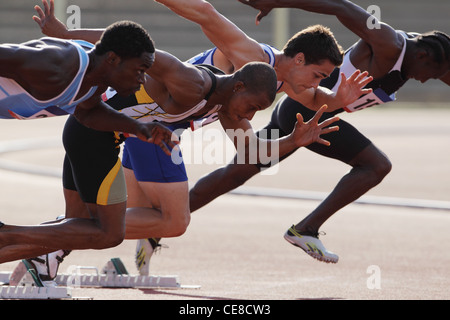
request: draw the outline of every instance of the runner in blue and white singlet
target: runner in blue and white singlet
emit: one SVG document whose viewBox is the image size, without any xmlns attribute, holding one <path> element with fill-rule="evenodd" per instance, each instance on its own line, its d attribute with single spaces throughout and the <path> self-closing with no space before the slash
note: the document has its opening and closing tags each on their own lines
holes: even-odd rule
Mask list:
<svg viewBox="0 0 450 320">
<path fill-rule="evenodd" d="M 77 49 L 79 56 L 79 70 L 70 84 L 66 89 L 54 98 L 44 101 L 36 99 L 32 96 L 15 81 L 9 78 L 0 77 L 0 118 L 5 119 L 33 119 L 71 114 L 73 113 L 77 105 L 91 97 L 97 89 L 97 86 L 93 87 L 82 97 L 76 100 L 80 87 L 89 64 L 88 52 L 95 46 L 87 42 L 78 40 L 74 41 L 62 40 L 46 37 L 39 40 L 45 43 L 52 44 L 56 41 L 72 45 Z"/>
</svg>

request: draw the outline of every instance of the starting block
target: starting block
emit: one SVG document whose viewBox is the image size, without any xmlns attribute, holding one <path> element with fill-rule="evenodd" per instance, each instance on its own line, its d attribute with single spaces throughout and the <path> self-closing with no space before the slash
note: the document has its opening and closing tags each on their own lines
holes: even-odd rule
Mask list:
<svg viewBox="0 0 450 320">
<path fill-rule="evenodd" d="M 24 286 L 7 286 L 0 289 L 0 299 L 29 299 L 36 300 L 59 299 L 68 299 L 72 298 L 70 288 L 64 287 L 46 287 Z"/>
<path fill-rule="evenodd" d="M 58 285 L 63 285 L 77 287 L 117 288 L 158 289 L 200 288 L 200 286 L 185 286 L 180 284 L 178 276 L 174 276 L 170 275 L 166 276 L 152 276 L 130 275 L 126 269 L 120 258 L 113 258 L 103 267 L 101 275 L 96 267 L 85 267 L 79 266 L 75 267 L 75 272 L 71 272 L 67 274 L 58 275 L 55 280 Z M 95 273 L 85 274 L 81 273 L 82 270 L 93 270 Z"/>
<path fill-rule="evenodd" d="M 72 299 L 71 289 L 87 287 L 92 288 L 125 288 L 148 289 L 180 289 L 184 288 L 197 289 L 202 286 L 196 285 L 181 285 L 178 276 L 152 276 L 130 275 L 122 262 L 119 258 L 113 258 L 108 261 L 100 273 L 96 267 L 82 266 L 70 266 L 67 274 L 59 274 L 55 279 L 55 287 L 44 287 L 33 273 L 34 269 L 27 268 L 25 273 L 16 286 L 0 285 L 0 299 Z M 13 272 L 0 272 L 0 283 L 9 284 Z M 86 271 L 92 271 L 87 274 Z"/>
<path fill-rule="evenodd" d="M 20 283 L 16 286 L 0 286 L 0 299 L 25 299 L 36 300 L 59 299 L 72 299 L 71 288 L 67 287 L 43 287 L 42 284 L 38 285 L 34 280 L 30 272 L 26 272 L 26 273 L 20 281 Z M 11 275 L 11 272 L 0 272 L 0 283 L 9 283 Z"/>
</svg>

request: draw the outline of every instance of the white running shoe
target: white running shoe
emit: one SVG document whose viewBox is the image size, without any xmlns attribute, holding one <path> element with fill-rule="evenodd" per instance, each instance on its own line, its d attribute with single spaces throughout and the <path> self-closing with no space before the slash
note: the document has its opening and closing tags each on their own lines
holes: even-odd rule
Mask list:
<svg viewBox="0 0 450 320">
<path fill-rule="evenodd" d="M 60 250 L 34 258 L 23 260 L 26 265 L 28 264 L 35 270 L 38 277 L 44 287 L 56 287 L 55 277 L 56 278 L 59 266 L 63 262 L 64 258 L 72 251 L 66 250 Z"/>
<path fill-rule="evenodd" d="M 139 274 L 145 276 L 149 275 L 150 258 L 157 250 L 161 248 L 161 244 L 159 244 L 160 238 L 149 238 L 147 239 L 141 239 L 137 241 L 135 256 L 135 263 L 138 270 Z"/>
<path fill-rule="evenodd" d="M 318 238 L 318 237 L 302 235 L 296 231 L 294 225 L 286 231 L 284 237 L 289 243 L 302 249 L 308 254 L 314 258 L 320 261 L 328 263 L 337 263 L 339 259 L 338 255 L 331 252 L 326 249 Z"/>
</svg>

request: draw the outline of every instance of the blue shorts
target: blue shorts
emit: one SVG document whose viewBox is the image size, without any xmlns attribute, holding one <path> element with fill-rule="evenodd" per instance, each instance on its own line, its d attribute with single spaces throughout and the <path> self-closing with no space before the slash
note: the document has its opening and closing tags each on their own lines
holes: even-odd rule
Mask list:
<svg viewBox="0 0 450 320">
<path fill-rule="evenodd" d="M 122 163 L 124 167 L 133 170 L 137 180 L 144 182 L 160 182 L 164 183 L 173 182 L 182 182 L 188 180 L 185 168 L 184 161 L 177 165 L 173 162 L 171 157 L 164 153 L 160 147 L 154 144 L 143 141 L 137 138 L 127 138 L 124 145 L 123 152 Z"/>
</svg>

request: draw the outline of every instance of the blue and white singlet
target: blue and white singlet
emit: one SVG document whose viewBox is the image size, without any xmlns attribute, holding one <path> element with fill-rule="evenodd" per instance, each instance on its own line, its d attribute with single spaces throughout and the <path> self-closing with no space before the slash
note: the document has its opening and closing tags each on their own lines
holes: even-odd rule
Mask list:
<svg viewBox="0 0 450 320">
<path fill-rule="evenodd" d="M 92 87 L 85 95 L 77 100 L 76 99 L 89 63 L 89 58 L 88 53 L 94 46 L 86 41 L 74 40 L 57 40 L 68 43 L 76 47 L 79 55 L 79 70 L 69 86 L 64 91 L 54 98 L 44 101 L 36 99 L 20 86 L 17 82 L 10 78 L 0 77 L 0 118 L 5 119 L 33 119 L 71 114 L 74 112 L 76 105 L 90 98 L 97 90 L 96 86 Z M 47 40 L 55 41 L 55 39 L 49 38 L 40 39 L 45 42 Z"/>
</svg>

